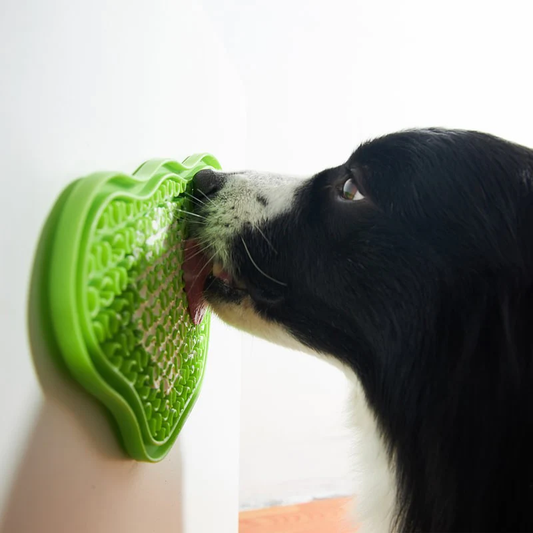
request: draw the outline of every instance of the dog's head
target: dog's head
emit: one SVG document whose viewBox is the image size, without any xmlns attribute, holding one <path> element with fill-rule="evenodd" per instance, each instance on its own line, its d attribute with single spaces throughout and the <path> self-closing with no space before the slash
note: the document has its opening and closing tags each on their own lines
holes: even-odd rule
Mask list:
<svg viewBox="0 0 533 533">
<path fill-rule="evenodd" d="M 398 465 L 403 524 L 412 531 L 495 526 L 516 511 L 495 504 L 502 486 L 519 484 L 527 500 L 533 478 L 533 466 L 502 461 L 502 456 L 520 457 L 533 442 L 531 409 L 522 402 L 533 386 L 532 338 L 533 151 L 492 136 L 475 132 L 430 129 L 396 133 L 361 145 L 344 164 L 302 180 L 259 173 L 225 173 L 205 171 L 198 174 L 194 236 L 209 262 L 209 275 L 201 280 L 206 300 L 226 322 L 273 341 L 334 357 L 356 373 Z M 486 461 L 493 463 L 489 477 L 484 469 Z M 497 435 L 498 445 L 486 447 Z M 474 516 L 481 502 L 485 509 Z M 480 497 L 479 484 L 486 483 Z"/>
<path fill-rule="evenodd" d="M 460 299 L 475 284 L 517 281 L 531 276 L 529 209 L 533 159 L 532 152 L 491 136 L 470 132 L 434 130 L 420 130 L 393 134 L 362 145 L 344 164 L 304 179 L 255 172 L 227 173 L 204 171 L 197 176 L 195 235 L 212 265 L 204 287 L 205 298 L 225 321 L 268 339 L 291 344 L 291 338 L 314 350 L 337 357 L 365 375 L 375 375 L 382 359 L 420 342 L 421 325 L 435 319 L 446 298 L 454 294 Z"/>
</svg>

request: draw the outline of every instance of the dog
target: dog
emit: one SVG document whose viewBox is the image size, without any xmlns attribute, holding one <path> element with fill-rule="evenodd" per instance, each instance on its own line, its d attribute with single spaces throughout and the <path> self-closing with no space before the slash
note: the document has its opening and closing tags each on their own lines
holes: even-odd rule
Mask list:
<svg viewBox="0 0 533 533">
<path fill-rule="evenodd" d="M 191 236 L 205 267 L 196 275 L 202 297 L 225 322 L 272 342 L 316 355 L 338 365 L 353 381 L 354 426 L 357 436 L 358 472 L 355 490 L 359 532 L 533 531 L 533 150 L 481 132 L 423 128 L 390 134 L 361 144 L 345 163 L 307 178 L 286 177 L 267 173 L 202 171 L 195 176 L 195 216 L 191 223 Z"/>
</svg>

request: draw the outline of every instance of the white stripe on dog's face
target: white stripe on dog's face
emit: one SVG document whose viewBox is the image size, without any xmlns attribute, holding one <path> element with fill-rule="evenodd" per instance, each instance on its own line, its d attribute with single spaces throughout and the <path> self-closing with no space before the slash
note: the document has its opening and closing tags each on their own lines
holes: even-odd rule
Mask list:
<svg viewBox="0 0 533 533">
<path fill-rule="evenodd" d="M 242 229 L 246 225 L 250 225 L 256 228 L 267 221 L 274 219 L 278 216 L 289 211 L 293 206 L 296 194 L 299 189 L 308 179 L 303 178 L 267 173 L 249 171 L 237 173 L 222 173 L 226 181 L 215 199 L 210 201 L 204 200 L 207 205 L 202 211 L 208 220 L 201 233 L 202 241 L 209 246 L 226 268 L 231 268 L 229 257 L 229 247 L 232 240 Z"/>
</svg>

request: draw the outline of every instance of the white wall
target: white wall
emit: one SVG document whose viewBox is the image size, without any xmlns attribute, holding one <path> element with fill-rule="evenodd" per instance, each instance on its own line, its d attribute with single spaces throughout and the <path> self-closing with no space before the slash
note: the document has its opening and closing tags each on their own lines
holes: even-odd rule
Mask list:
<svg viewBox="0 0 533 533">
<path fill-rule="evenodd" d="M 0 531 L 8 533 L 137 532 L 156 531 L 232 533 L 237 532 L 240 368 L 241 335 L 216 322 L 213 327 L 211 351 L 202 394 L 171 454 L 158 465 L 136 463 L 125 458 L 101 408 L 69 380 L 58 374 L 37 342 L 40 372 L 46 395 L 41 394 L 31 360 L 26 323 L 26 307 L 31 266 L 41 227 L 60 190 L 76 177 L 100 169 L 132 171 L 144 160 L 155 157 L 184 158 L 195 151 L 212 151 L 225 166 L 243 166 L 246 125 L 242 83 L 199 2 L 190 1 L 94 0 L 84 2 L 67 0 L 3 0 L 0 18 L 0 149 L 2 192 L 0 196 L 0 323 L 2 343 L 0 363 Z"/>
<path fill-rule="evenodd" d="M 357 144 L 366 138 L 403 128 L 433 126 L 481 129 L 533 146 L 532 64 L 532 2 L 452 1 L 443 2 L 322 0 L 291 1 L 281 0 L 207 0 L 219 30 L 242 76 L 248 100 L 247 162 L 250 167 L 306 174 L 343 161 Z M 256 507 L 277 502 L 301 501 L 349 492 L 348 466 L 351 447 L 343 403 L 346 392 L 344 377 L 320 363 L 255 340 L 249 342 L 251 354 L 245 356 L 242 370 L 241 507 Z"/>
</svg>

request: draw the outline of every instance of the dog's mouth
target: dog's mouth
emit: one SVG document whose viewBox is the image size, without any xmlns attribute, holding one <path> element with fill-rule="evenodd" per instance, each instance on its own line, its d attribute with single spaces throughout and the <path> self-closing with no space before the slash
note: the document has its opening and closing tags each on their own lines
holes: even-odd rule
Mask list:
<svg viewBox="0 0 533 533">
<path fill-rule="evenodd" d="M 210 259 L 196 240 L 190 239 L 185 242 L 183 269 L 184 274 L 185 290 L 188 302 L 189 312 L 194 324 L 198 325 L 204 317 L 207 307 L 206 294 L 216 294 L 227 300 L 234 300 L 243 296 L 246 292 L 246 286 L 234 277 L 231 273 L 224 269 L 222 264 L 215 258 Z"/>
</svg>

